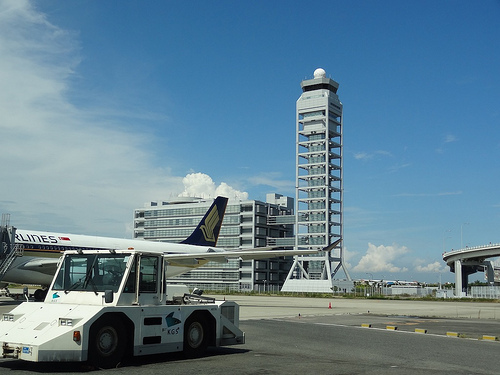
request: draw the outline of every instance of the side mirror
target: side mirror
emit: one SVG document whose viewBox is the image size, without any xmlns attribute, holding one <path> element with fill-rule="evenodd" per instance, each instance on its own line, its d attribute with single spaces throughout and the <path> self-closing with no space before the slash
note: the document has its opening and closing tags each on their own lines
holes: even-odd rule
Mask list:
<svg viewBox="0 0 500 375">
<path fill-rule="evenodd" d="M 113 290 L 105 290 L 104 295 L 104 302 L 107 303 L 112 303 L 114 299 L 114 295 Z"/>
</svg>

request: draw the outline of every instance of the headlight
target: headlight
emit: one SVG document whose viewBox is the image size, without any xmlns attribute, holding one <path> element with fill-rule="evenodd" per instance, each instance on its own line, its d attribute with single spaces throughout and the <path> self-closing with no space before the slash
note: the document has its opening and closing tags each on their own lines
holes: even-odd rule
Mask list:
<svg viewBox="0 0 500 375">
<path fill-rule="evenodd" d="M 9 313 L 4 313 L 3 315 L 3 319 L 1 320 L 6 321 L 8 321 L 13 322 L 14 320 L 14 315 Z"/>
<path fill-rule="evenodd" d="M 73 324 L 72 319 L 70 318 L 59 318 L 59 326 L 72 326 Z"/>
</svg>

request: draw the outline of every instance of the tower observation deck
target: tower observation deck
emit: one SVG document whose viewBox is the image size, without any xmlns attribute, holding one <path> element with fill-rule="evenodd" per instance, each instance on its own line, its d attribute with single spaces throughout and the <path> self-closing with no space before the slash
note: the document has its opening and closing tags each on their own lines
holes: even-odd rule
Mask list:
<svg viewBox="0 0 500 375">
<path fill-rule="evenodd" d="M 343 107 L 337 95 L 339 84 L 326 76 L 326 72 L 319 67 L 314 73 L 314 79 L 301 81 L 302 93 L 296 104 L 296 230 L 295 248 L 322 249 L 343 237 L 343 170 L 342 151 Z M 297 256 L 284 284 L 282 291 L 331 292 L 333 276 L 342 268 L 348 280 L 352 280 L 343 263 L 343 254 L 342 241 L 331 251 L 320 252 L 317 256 Z"/>
</svg>

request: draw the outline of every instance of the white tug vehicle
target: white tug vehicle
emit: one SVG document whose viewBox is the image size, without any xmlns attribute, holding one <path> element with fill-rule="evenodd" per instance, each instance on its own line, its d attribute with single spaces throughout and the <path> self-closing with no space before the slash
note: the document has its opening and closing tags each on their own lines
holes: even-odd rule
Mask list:
<svg viewBox="0 0 500 375">
<path fill-rule="evenodd" d="M 134 356 L 185 351 L 189 355 L 197 355 L 203 352 L 207 346 L 223 346 L 245 343 L 244 333 L 239 329 L 239 307 L 235 302 L 221 301 L 187 293 L 186 286 L 168 285 L 166 281 L 169 255 L 129 249 L 125 250 L 70 250 L 65 252 L 44 302 L 25 302 L 3 316 L 0 322 L 0 342 L 3 357 L 37 362 L 88 361 L 96 367 L 105 368 L 115 367 L 127 356 Z"/>
</svg>

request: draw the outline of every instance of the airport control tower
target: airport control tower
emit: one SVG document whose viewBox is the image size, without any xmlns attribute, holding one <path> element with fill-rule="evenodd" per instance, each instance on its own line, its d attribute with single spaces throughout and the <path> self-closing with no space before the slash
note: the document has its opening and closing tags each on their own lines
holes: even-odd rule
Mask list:
<svg viewBox="0 0 500 375">
<path fill-rule="evenodd" d="M 314 71 L 314 78 L 302 81 L 301 85 L 303 93 L 297 101 L 296 108 L 296 219 L 295 227 L 296 233 L 295 248 L 322 249 L 343 237 L 343 173 L 342 150 L 343 146 L 342 135 L 343 124 L 342 105 L 337 95 L 339 84 L 326 76 L 325 70 L 319 68 Z M 348 281 L 351 279 L 343 263 L 343 251 L 342 242 L 331 251 L 320 252 L 317 256 L 297 256 L 281 291 L 304 292 L 331 292 L 333 276 L 342 268 Z"/>
</svg>

